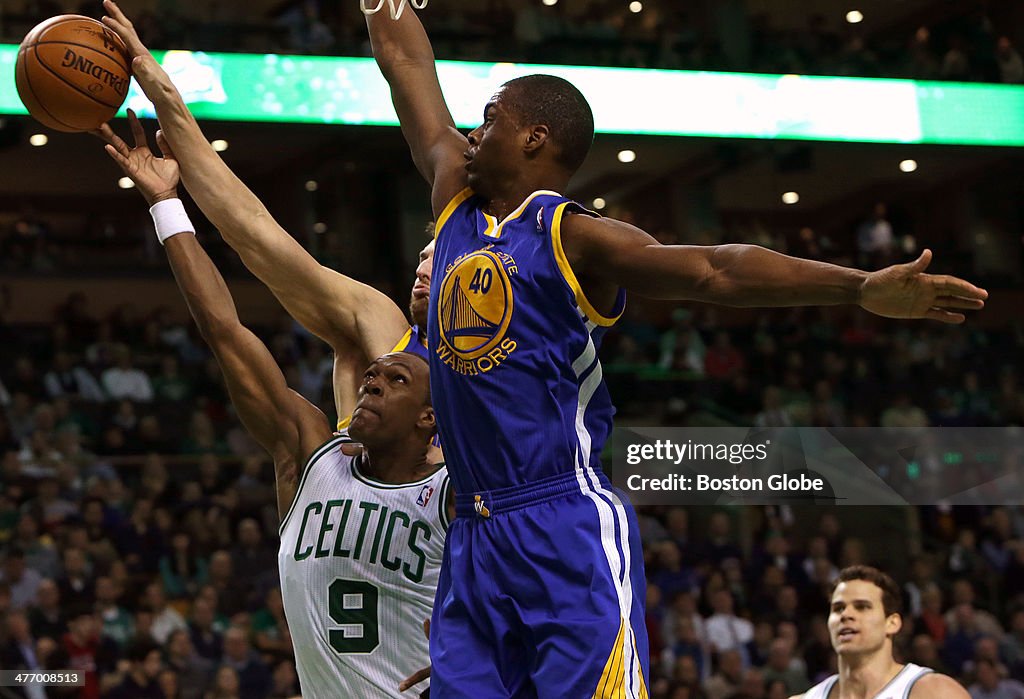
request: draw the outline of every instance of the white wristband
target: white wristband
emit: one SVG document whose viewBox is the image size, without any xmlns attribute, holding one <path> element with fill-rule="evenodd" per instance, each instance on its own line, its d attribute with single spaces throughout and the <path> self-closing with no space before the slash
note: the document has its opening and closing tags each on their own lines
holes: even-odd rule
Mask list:
<svg viewBox="0 0 1024 699">
<path fill-rule="evenodd" d="M 162 245 L 169 238 L 180 233 L 190 233 L 195 234 L 194 228 L 184 209 L 182 201 L 177 198 L 158 202 L 150 208 L 150 213 L 153 219 L 158 239 Z"/>
</svg>

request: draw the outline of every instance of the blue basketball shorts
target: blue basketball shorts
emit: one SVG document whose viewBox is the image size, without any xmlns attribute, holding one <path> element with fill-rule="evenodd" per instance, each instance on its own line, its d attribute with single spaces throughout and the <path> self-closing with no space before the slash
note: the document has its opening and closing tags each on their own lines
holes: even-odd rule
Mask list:
<svg viewBox="0 0 1024 699">
<path fill-rule="evenodd" d="M 457 495 L 457 516 L 448 533 L 431 626 L 430 650 L 432 669 L 430 692 L 432 699 L 571 698 L 647 698 L 649 651 L 644 619 L 645 587 L 642 552 L 635 512 L 624 495 L 613 489 L 602 472 L 586 469 L 515 488 Z"/>
</svg>

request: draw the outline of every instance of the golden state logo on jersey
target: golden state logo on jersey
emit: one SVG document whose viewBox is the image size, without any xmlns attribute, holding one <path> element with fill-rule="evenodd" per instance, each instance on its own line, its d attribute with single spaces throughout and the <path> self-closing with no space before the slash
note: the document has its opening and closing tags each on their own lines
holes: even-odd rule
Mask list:
<svg viewBox="0 0 1024 699">
<path fill-rule="evenodd" d="M 488 372 L 503 362 L 517 347 L 515 340 L 506 336 L 512 316 L 514 305 L 511 277 L 518 272 L 515 261 L 510 255 L 495 250 L 489 247 L 459 257 L 446 270 L 437 307 L 441 341 L 436 351 L 444 363 L 461 374 L 472 375 Z"/>
</svg>

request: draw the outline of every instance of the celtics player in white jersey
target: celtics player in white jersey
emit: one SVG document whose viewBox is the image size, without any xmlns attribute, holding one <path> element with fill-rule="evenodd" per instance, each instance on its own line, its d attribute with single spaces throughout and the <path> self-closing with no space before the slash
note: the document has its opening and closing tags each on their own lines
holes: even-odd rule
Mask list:
<svg viewBox="0 0 1024 699">
<path fill-rule="evenodd" d="M 279 563 L 285 611 L 291 632 L 301 686 L 306 699 L 349 697 L 416 697 L 399 689 L 402 680 L 428 664 L 428 645 L 420 624 L 430 616 L 448 524 L 450 491 L 445 467 L 428 463 L 427 454 L 436 426 L 431 402 L 427 362 L 415 354 L 400 352 L 379 356 L 363 374 L 349 433 L 363 446 L 351 447 L 352 439 L 335 434 L 323 412 L 286 386 L 284 375 L 263 343 L 241 324 L 225 281 L 197 240 L 177 194 L 178 165 L 159 131 L 156 137 L 165 157 L 155 157 L 147 146 L 143 128 L 133 113 L 128 114 L 136 145 L 132 149 L 106 125 L 100 130 L 108 152 L 134 182 L 151 207 L 158 235 L 191 313 L 219 363 L 233 404 L 244 425 L 275 460 L 278 507 L 282 518 Z"/>
<path fill-rule="evenodd" d="M 892 578 L 880 570 L 867 566 L 853 566 L 841 570 L 833 587 L 828 625 L 832 644 L 838 656 L 838 673 L 792 699 L 969 699 L 969 693 L 951 677 L 935 672 L 930 668 L 896 662 L 893 653 L 893 639 L 902 629 L 901 590 Z"/>
</svg>

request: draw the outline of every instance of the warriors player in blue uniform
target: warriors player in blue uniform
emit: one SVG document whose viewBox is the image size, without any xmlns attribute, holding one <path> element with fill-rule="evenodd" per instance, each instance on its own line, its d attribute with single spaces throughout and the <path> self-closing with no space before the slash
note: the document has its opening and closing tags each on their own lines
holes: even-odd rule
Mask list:
<svg viewBox="0 0 1024 699">
<path fill-rule="evenodd" d="M 428 332 L 434 404 L 460 514 L 450 530 L 431 626 L 432 693 L 441 697 L 645 697 L 648 656 L 642 609 L 645 587 L 635 513 L 600 470 L 598 458 L 611 428 L 612 408 L 597 357 L 602 336 L 623 311 L 625 289 L 654 298 L 704 301 L 737 306 L 770 306 L 856 304 L 881 316 L 962 322 L 962 311 L 981 308 L 987 293 L 962 280 L 925 274 L 930 251 L 914 262 L 871 273 L 792 258 L 753 246 L 663 246 L 641 229 L 590 213 L 560 194 L 583 162 L 593 139 L 593 116 L 582 94 L 563 79 L 538 75 L 513 80 L 499 88 L 484 110 L 483 123 L 466 137 L 456 129 L 438 83 L 431 46 L 415 12 L 408 9 L 398 21 L 376 14 L 367 19 L 373 52 L 387 81 L 416 166 L 431 186 L 436 232 Z"/>
<path fill-rule="evenodd" d="M 804 693 L 790 699 L 956 699 L 969 699 L 969 693 L 951 677 L 911 663 L 899 664 L 893 656 L 893 640 L 902 628 L 901 589 L 891 577 L 879 570 L 868 566 L 853 566 L 840 571 L 832 590 L 828 624 L 832 645 L 838 657 L 838 672 Z"/>
</svg>

